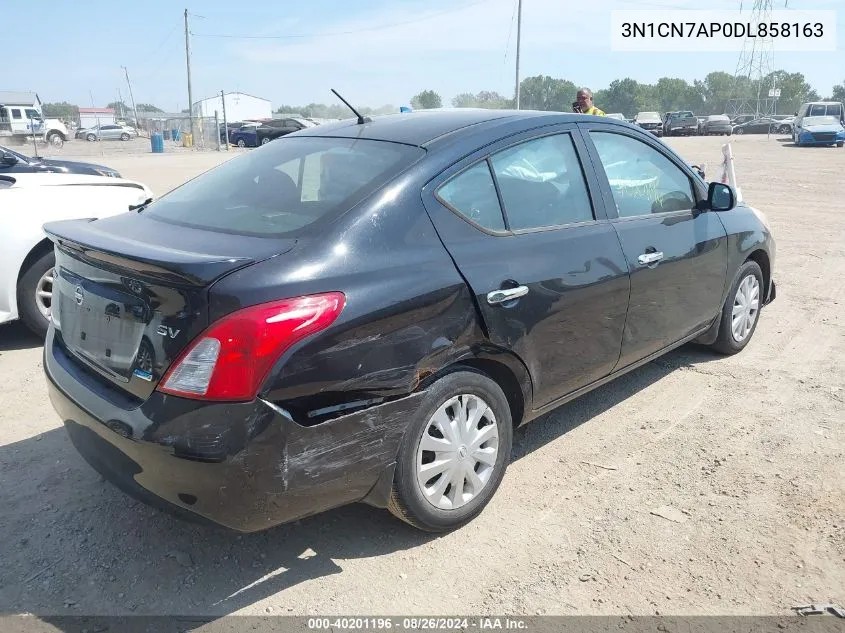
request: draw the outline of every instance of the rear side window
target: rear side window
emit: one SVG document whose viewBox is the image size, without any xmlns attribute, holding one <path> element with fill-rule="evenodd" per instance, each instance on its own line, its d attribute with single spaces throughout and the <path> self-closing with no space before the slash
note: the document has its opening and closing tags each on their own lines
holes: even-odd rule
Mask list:
<svg viewBox="0 0 845 633">
<path fill-rule="evenodd" d="M 514 231 L 557 226 L 593 220 L 594 216 L 582 169 L 570 134 L 558 134 L 528 141 L 492 156 L 492 163 L 501 194 L 510 229 Z"/>
<path fill-rule="evenodd" d="M 439 188 L 436 195 L 442 202 L 467 219 L 486 229 L 496 231 L 505 231 L 505 226 L 503 216 L 492 175 L 487 162 L 483 161 L 479 163 L 450 180 Z"/>
<path fill-rule="evenodd" d="M 244 156 L 233 159 L 188 182 L 152 203 L 146 213 L 154 218 L 174 224 L 229 233 L 263 236 L 293 236 L 320 220 L 346 211 L 382 186 L 425 154 L 421 148 L 387 142 L 355 139 L 309 137 L 283 137 Z"/>
<path fill-rule="evenodd" d="M 20 109 L 11 109 L 11 111 L 13 119 L 20 119 L 22 118 L 21 111 Z"/>
</svg>

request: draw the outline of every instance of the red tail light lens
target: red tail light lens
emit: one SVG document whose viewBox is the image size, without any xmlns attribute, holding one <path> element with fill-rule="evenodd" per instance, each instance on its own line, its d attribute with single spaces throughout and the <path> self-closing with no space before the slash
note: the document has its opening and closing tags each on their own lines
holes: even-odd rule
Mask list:
<svg viewBox="0 0 845 633">
<path fill-rule="evenodd" d="M 196 338 L 167 371 L 158 388 L 162 392 L 183 397 L 207 400 L 240 401 L 254 399 L 261 384 L 278 358 L 295 343 L 310 335 L 325 329 L 339 316 L 345 305 L 345 296 L 339 292 L 299 297 L 249 307 L 226 316 L 213 324 L 202 334 Z"/>
</svg>

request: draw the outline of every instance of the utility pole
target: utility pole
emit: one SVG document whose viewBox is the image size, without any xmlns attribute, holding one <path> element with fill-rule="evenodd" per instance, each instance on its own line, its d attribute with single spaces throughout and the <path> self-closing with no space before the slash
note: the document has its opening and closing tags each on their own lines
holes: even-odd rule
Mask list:
<svg viewBox="0 0 845 633">
<path fill-rule="evenodd" d="M 135 122 L 136 129 L 140 127 L 140 122 L 138 119 L 137 110 L 128 74 L 128 70 L 125 65 L 121 67 L 125 70 L 125 75 L 130 93 L 130 97 L 132 104 Z"/>
<path fill-rule="evenodd" d="M 125 118 L 124 104 L 122 100 L 122 95 L 120 90 L 118 87 L 118 93 L 119 101 L 118 101 L 120 108 L 120 118 L 123 119 Z"/>
<path fill-rule="evenodd" d="M 226 111 L 225 96 L 224 90 L 221 90 L 221 99 L 222 107 L 225 138 L 226 150 L 229 151 L 230 147 L 228 133 L 228 124 Z M 219 136 L 219 128 L 218 130 L 218 138 Z"/>
<path fill-rule="evenodd" d="M 520 58 L 521 36 L 521 24 L 522 4 L 522 0 L 518 0 L 517 36 L 516 51 L 516 61 L 515 98 L 515 106 L 518 111 L 520 108 Z"/>
<path fill-rule="evenodd" d="M 184 9 L 185 35 L 186 62 L 187 72 L 187 82 L 189 107 L 190 127 L 190 132 L 193 138 L 194 132 L 194 118 L 191 79 L 190 54 L 188 15 L 188 10 Z"/>
</svg>

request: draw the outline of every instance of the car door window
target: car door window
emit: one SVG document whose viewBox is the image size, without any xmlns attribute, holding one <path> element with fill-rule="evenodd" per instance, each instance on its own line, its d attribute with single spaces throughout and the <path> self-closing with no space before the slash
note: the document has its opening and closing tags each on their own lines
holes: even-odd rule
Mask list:
<svg viewBox="0 0 845 633">
<path fill-rule="evenodd" d="M 464 171 L 439 187 L 435 195 L 444 204 L 458 214 L 483 228 L 494 231 L 505 231 L 504 220 L 494 181 L 487 161 L 483 161 Z"/>
<path fill-rule="evenodd" d="M 20 109 L 11 109 L 11 111 L 13 119 L 20 119 L 22 118 L 21 111 Z"/>
<path fill-rule="evenodd" d="M 690 178 L 666 156 L 646 143 L 625 135 L 614 133 L 591 131 L 590 134 L 607 176 L 617 209 L 619 217 L 636 217 L 650 214 L 692 209 L 695 204 L 695 196 Z"/>
<path fill-rule="evenodd" d="M 504 208 L 510 229 L 515 231 L 557 226 L 593 220 L 594 215 L 581 165 L 570 134 L 557 134 L 525 142 L 493 155 L 491 161 L 501 195 Z"/>
</svg>

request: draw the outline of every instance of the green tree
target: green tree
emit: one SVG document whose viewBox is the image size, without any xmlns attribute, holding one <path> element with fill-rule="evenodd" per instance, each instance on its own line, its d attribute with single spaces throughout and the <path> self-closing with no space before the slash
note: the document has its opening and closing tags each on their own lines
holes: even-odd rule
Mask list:
<svg viewBox="0 0 845 633">
<path fill-rule="evenodd" d="M 136 105 L 139 112 L 153 112 L 160 113 L 165 111 L 154 105 L 146 103 L 140 103 Z"/>
<path fill-rule="evenodd" d="M 412 107 L 415 109 L 433 109 L 442 107 L 442 101 L 439 94 L 431 90 L 425 90 L 412 97 L 410 102 Z"/>
<path fill-rule="evenodd" d="M 78 120 L 79 114 L 79 109 L 77 105 L 68 103 L 63 101 L 59 103 L 42 103 L 42 110 L 45 117 L 54 118 L 60 118 L 70 120 Z"/>
<path fill-rule="evenodd" d="M 628 117 L 632 117 L 638 112 L 644 110 L 643 101 L 640 97 L 640 84 L 632 78 L 616 79 L 605 89 L 599 90 L 594 93 L 593 101 L 596 106 L 607 113 L 621 113 Z"/>
<path fill-rule="evenodd" d="M 570 81 L 542 75 L 525 78 L 520 83 L 520 107 L 525 109 L 547 111 L 571 112 L 571 103 L 575 100 L 577 90 L 576 85 Z"/>
<path fill-rule="evenodd" d="M 126 113 L 131 112 L 131 107 L 127 105 L 123 101 L 119 102 L 112 102 L 108 103 L 106 107 L 114 110 L 117 115 L 120 115 L 121 112 Z"/>
<path fill-rule="evenodd" d="M 838 84 L 833 87 L 833 91 L 830 100 L 832 101 L 836 101 L 845 103 L 845 80 L 840 84 Z"/>
<path fill-rule="evenodd" d="M 453 107 L 460 108 L 473 108 L 478 107 L 478 103 L 474 94 L 470 93 L 460 93 L 453 98 L 451 102 Z"/>
<path fill-rule="evenodd" d="M 778 88 L 782 91 L 777 103 L 778 112 L 785 113 L 795 112 L 803 102 L 820 100 L 820 96 L 805 79 L 803 73 L 789 73 L 782 70 L 778 70 L 771 73 L 762 79 L 761 90 L 761 98 L 768 98 L 768 92 L 770 88 Z"/>
</svg>

